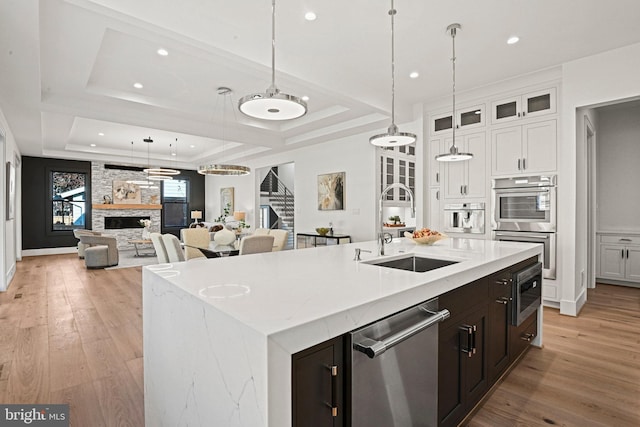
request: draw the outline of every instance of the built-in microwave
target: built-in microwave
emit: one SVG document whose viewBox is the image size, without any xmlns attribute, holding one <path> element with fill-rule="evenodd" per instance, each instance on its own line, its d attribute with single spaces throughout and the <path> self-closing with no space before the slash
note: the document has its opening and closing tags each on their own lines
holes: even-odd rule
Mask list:
<svg viewBox="0 0 640 427">
<path fill-rule="evenodd" d="M 542 274 L 542 263 L 535 263 L 513 274 L 512 282 L 513 286 L 512 290 L 513 294 L 512 315 L 512 324 L 518 326 L 534 312 L 538 309 L 541 303 Z"/>
<path fill-rule="evenodd" d="M 502 178 L 493 179 L 492 230 L 498 230 L 552 232 L 556 232 L 556 175 L 551 175 Z"/>
</svg>

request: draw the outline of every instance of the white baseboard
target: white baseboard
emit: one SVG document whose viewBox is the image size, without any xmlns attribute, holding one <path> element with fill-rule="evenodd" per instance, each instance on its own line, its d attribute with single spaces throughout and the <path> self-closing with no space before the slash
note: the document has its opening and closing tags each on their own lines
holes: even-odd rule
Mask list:
<svg viewBox="0 0 640 427">
<path fill-rule="evenodd" d="M 587 293 L 586 289 L 583 289 L 579 296 L 575 301 L 563 300 L 560 303 L 560 314 L 576 317 L 586 302 Z"/>
<path fill-rule="evenodd" d="M 51 255 L 64 254 L 68 254 L 77 253 L 77 247 L 72 247 L 49 248 L 35 249 L 22 250 L 22 257 L 34 256 Z"/>
</svg>

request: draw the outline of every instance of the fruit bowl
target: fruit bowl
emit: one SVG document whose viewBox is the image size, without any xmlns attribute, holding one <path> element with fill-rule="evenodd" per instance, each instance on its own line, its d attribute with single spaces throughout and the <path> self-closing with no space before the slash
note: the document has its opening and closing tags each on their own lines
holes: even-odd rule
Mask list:
<svg viewBox="0 0 640 427">
<path fill-rule="evenodd" d="M 321 227 L 315 229 L 317 233 L 321 236 L 325 236 L 329 231 L 330 230 L 329 228 Z"/>
<path fill-rule="evenodd" d="M 431 245 L 440 240 L 447 238 L 448 236 L 435 230 L 431 230 L 427 228 L 423 228 L 412 233 L 410 232 L 405 232 L 404 235 L 407 238 L 418 244 Z"/>
</svg>

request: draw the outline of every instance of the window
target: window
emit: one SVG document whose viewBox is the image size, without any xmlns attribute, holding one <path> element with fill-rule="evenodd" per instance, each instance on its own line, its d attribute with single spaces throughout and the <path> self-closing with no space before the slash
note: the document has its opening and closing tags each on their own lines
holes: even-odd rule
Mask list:
<svg viewBox="0 0 640 427">
<path fill-rule="evenodd" d="M 186 227 L 188 224 L 188 208 L 189 192 L 190 188 L 188 180 L 182 180 L 175 179 L 163 181 L 162 186 L 163 221 L 163 227 L 169 228 L 174 227 Z"/>
<path fill-rule="evenodd" d="M 51 177 L 52 231 L 64 231 L 85 228 L 86 220 L 86 191 L 87 173 L 53 171 Z"/>
</svg>

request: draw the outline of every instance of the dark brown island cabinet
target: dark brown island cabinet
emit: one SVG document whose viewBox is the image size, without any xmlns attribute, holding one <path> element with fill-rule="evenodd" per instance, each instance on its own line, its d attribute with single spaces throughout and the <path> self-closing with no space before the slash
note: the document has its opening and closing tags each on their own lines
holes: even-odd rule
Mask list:
<svg viewBox="0 0 640 427">
<path fill-rule="evenodd" d="M 292 355 L 292 425 L 300 427 L 344 427 L 345 414 L 344 395 L 344 374 L 345 366 L 343 337 L 338 337 Z"/>
<path fill-rule="evenodd" d="M 537 312 L 533 314 L 518 326 L 512 326 L 512 273 L 538 261 L 535 257 L 439 296 L 439 307 L 449 309 L 451 316 L 438 325 L 438 427 L 458 426 L 472 411 L 496 382 L 522 355 L 537 334 Z M 292 426 L 297 427 L 349 427 L 349 390 L 345 389 L 348 372 L 346 337 L 340 336 L 295 354 L 292 358 Z"/>
</svg>

